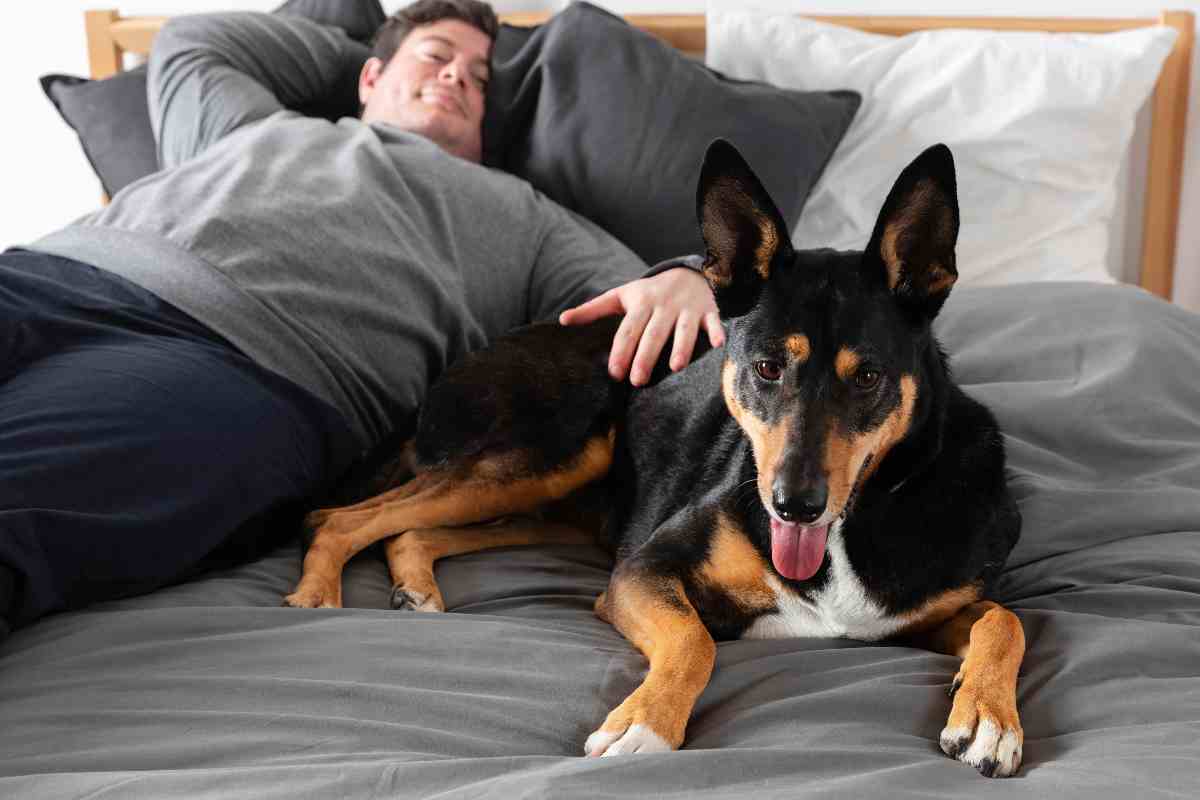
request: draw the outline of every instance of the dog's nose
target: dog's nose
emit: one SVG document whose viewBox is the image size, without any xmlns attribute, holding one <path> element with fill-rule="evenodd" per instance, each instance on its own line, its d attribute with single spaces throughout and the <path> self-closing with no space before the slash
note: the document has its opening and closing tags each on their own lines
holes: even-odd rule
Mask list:
<svg viewBox="0 0 1200 800">
<path fill-rule="evenodd" d="M 803 491 L 791 493 L 787 492 L 777 484 L 773 492 L 773 503 L 775 511 L 784 521 L 805 524 L 811 523 L 823 514 L 827 501 L 827 491 L 824 486 L 814 487 Z"/>
</svg>

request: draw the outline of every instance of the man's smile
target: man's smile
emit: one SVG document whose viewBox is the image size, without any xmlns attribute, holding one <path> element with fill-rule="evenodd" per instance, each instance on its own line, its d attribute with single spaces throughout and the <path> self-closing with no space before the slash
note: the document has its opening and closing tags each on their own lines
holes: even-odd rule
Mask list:
<svg viewBox="0 0 1200 800">
<path fill-rule="evenodd" d="M 467 111 L 464 102 L 459 94 L 440 86 L 428 86 L 421 89 L 418 96 L 421 101 L 429 105 L 434 105 L 466 117 Z"/>
</svg>

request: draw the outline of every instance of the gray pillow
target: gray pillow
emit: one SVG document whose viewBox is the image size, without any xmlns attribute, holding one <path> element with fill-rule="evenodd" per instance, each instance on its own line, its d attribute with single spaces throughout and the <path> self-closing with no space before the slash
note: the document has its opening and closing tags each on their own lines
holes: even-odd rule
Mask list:
<svg viewBox="0 0 1200 800">
<path fill-rule="evenodd" d="M 146 70 L 144 66 L 103 80 L 90 80 L 74 76 L 58 74 L 44 75 L 39 79 L 43 90 L 67 123 L 78 135 L 86 157 L 99 178 L 103 189 L 110 197 L 126 185 L 158 169 L 156 145 L 151 127 L 146 96 Z"/>
<path fill-rule="evenodd" d="M 83 149 L 104 190 L 110 197 L 130 183 L 158 170 L 157 151 L 150 122 L 146 92 L 146 68 L 142 66 L 103 80 L 94 80 L 63 74 L 44 75 L 39 79 L 43 90 L 67 123 L 78 135 Z M 324 25 L 342 28 L 351 38 L 361 42 L 367 42 L 387 17 L 378 0 L 289 0 L 272 13 L 299 16 Z M 335 120 L 345 116 L 358 116 L 357 74 L 369 53 L 364 45 L 360 63 L 347 65 L 342 84 L 320 103 L 295 110 L 305 114 Z"/>
<path fill-rule="evenodd" d="M 484 162 L 523 177 L 553 199 L 601 225 L 650 263 L 703 250 L 696 220 L 695 193 L 704 151 L 718 137 L 731 141 L 747 159 L 779 207 L 790 228 L 797 222 L 802 206 L 860 106 L 860 96 L 853 91 L 800 92 L 726 78 L 608 12 L 584 2 L 576 2 L 538 28 L 503 26 L 495 44 L 484 131 Z"/>
</svg>

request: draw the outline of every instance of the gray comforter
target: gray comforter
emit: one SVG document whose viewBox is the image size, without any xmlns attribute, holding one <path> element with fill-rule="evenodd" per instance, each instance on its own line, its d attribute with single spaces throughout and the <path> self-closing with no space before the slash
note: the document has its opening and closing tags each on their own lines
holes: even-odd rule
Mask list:
<svg viewBox="0 0 1200 800">
<path fill-rule="evenodd" d="M 277 607 L 300 573 L 299 545 L 287 546 L 262 560 L 142 597 L 49 618 L 0 644 L 0 797 L 584 797 L 1106 797 L 1200 797 L 1200 319 L 1129 287 L 1045 284 L 955 291 L 937 325 L 960 383 L 995 410 L 1004 428 L 1025 529 L 997 592 L 1023 621 L 1029 646 L 1018 689 L 1026 740 L 1023 767 L 1014 779 L 988 780 L 938 750 L 956 659 L 907 648 L 815 639 L 722 643 L 712 683 L 701 697 L 682 752 L 590 760 L 579 756 L 585 738 L 640 680 L 646 662 L 624 639 L 590 614 L 592 599 L 606 584 L 609 563 L 599 549 L 513 548 L 448 559 L 437 572 L 451 614 L 429 615 L 387 611 L 388 580 L 383 562 L 368 554 L 349 565 L 344 611 L 308 611 Z"/>
</svg>

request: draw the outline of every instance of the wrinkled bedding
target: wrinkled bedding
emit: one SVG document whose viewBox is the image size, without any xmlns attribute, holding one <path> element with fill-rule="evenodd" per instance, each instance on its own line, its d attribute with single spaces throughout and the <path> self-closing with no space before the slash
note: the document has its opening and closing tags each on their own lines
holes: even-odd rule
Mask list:
<svg viewBox="0 0 1200 800">
<path fill-rule="evenodd" d="M 508 548 L 444 560 L 436 572 L 451 614 L 426 615 L 388 610 L 389 582 L 383 561 L 368 552 L 348 566 L 343 610 L 297 610 L 278 606 L 300 574 L 300 546 L 292 543 L 258 560 L 143 596 L 48 618 L 0 643 L 0 798 L 173 797 L 621 797 L 1200 797 L 1200 319 L 1134 288 L 1080 284 L 1040 284 L 956 290 L 936 324 L 958 381 L 995 411 L 1005 431 L 1014 488 L 1025 528 L 995 594 L 1021 617 L 1029 646 L 1017 691 L 1026 736 L 1023 767 L 1014 779 L 988 780 L 938 750 L 956 659 L 908 648 L 823 639 L 722 642 L 713 679 L 699 701 L 683 750 L 675 754 L 581 759 L 585 736 L 640 682 L 646 662 L 618 633 L 591 615 L 591 602 L 606 584 L 610 563 L 600 549 L 556 547 Z"/>
</svg>

